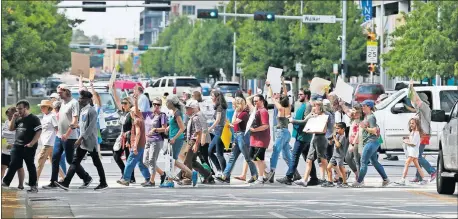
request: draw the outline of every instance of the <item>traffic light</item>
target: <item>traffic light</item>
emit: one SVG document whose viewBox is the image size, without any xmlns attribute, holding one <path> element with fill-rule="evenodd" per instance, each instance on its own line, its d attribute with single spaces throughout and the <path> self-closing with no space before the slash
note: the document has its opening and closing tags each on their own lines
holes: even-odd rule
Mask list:
<svg viewBox="0 0 458 219">
<path fill-rule="evenodd" d="M 138 50 L 143 51 L 149 50 L 147 49 L 149 48 L 148 45 L 139 45 L 138 48 Z"/>
<path fill-rule="evenodd" d="M 205 18 L 203 19 L 208 18 L 213 19 L 218 18 L 218 10 L 216 9 L 197 9 L 197 18 Z"/>
<path fill-rule="evenodd" d="M 106 12 L 106 8 L 83 8 L 83 12 Z M 106 5 L 106 2 L 94 2 L 84 1 L 82 2 L 83 6 L 86 5 Z"/>
<path fill-rule="evenodd" d="M 153 7 L 155 8 L 149 7 L 144 8 L 148 11 L 169 11 L 171 10 L 170 3 L 171 5 L 171 1 L 163 0 L 145 0 L 145 4 L 167 4 L 170 6 L 164 7 Z"/>
<path fill-rule="evenodd" d="M 100 54 L 104 54 L 105 52 L 105 50 L 101 49 L 102 50 L 97 50 L 97 53 Z"/>
<path fill-rule="evenodd" d="M 371 72 L 375 72 L 376 68 L 375 69 L 376 66 L 375 65 L 371 63 L 368 67 L 368 71 Z"/>
<path fill-rule="evenodd" d="M 116 50 L 116 54 L 124 54 L 124 50 Z"/>
<path fill-rule="evenodd" d="M 370 41 L 376 41 L 376 34 L 372 32 L 369 32 L 367 36 L 367 39 Z"/>
<path fill-rule="evenodd" d="M 116 49 L 117 47 L 117 45 L 115 44 L 107 44 L 106 47 L 108 49 Z"/>
<path fill-rule="evenodd" d="M 117 49 L 120 50 L 127 50 L 128 48 L 128 46 L 126 45 L 118 45 Z"/>
<path fill-rule="evenodd" d="M 254 20 L 259 21 L 274 21 L 275 19 L 275 14 L 271 12 L 255 12 L 254 15 Z"/>
</svg>

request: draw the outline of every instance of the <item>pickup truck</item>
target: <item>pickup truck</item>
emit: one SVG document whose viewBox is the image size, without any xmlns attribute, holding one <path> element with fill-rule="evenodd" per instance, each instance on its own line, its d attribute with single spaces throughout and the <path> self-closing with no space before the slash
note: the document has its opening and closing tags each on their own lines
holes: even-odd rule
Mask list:
<svg viewBox="0 0 458 219">
<path fill-rule="evenodd" d="M 408 121 L 416 114 L 409 111 L 405 108 L 404 103 L 410 102 L 407 97 L 407 87 L 391 95 L 387 98 L 375 106 L 376 110 L 374 113 L 377 119 L 383 141 L 381 148 L 381 152 L 403 151 L 402 144 L 402 137 L 409 135 L 408 125 Z M 443 110 L 446 112 L 450 112 L 454 104 L 458 99 L 458 86 L 423 86 L 421 87 L 414 87 L 417 93 L 424 93 L 428 96 L 428 100 L 432 110 Z M 439 122 L 431 121 L 431 134 L 430 145 L 425 148 L 425 151 L 433 151 L 437 152 L 439 150 L 438 135 L 445 125 L 445 122 Z"/>
<path fill-rule="evenodd" d="M 438 145 L 439 149 L 439 155 L 437 161 L 438 172 L 437 177 L 436 184 L 437 192 L 440 194 L 453 194 L 455 190 L 456 184 L 458 181 L 458 100 L 454 106 L 449 115 L 446 115 L 445 111 L 441 110 L 438 112 L 432 114 L 432 121 L 439 122 L 447 122 L 439 135 L 439 141 Z"/>
</svg>

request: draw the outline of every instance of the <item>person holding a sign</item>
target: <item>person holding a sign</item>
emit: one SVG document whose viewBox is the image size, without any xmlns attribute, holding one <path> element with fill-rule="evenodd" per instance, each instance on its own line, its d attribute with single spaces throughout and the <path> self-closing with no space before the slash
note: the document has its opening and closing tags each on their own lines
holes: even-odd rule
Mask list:
<svg viewBox="0 0 458 219">
<path fill-rule="evenodd" d="M 359 127 L 362 131 L 362 138 L 364 147 L 362 152 L 361 165 L 358 180 L 352 184 L 353 187 L 362 187 L 364 178 L 367 172 L 367 168 L 370 161 L 374 167 L 382 178 L 383 180 L 382 187 L 386 186 L 391 182 L 388 178 L 382 165 L 379 163 L 377 151 L 380 146 L 378 139 L 380 138 L 380 132 L 377 123 L 375 115 L 373 113 L 375 104 L 373 100 L 366 100 L 362 102 L 362 109 L 365 116 L 364 120 L 359 125 Z"/>
<path fill-rule="evenodd" d="M 266 177 L 269 182 L 272 183 L 274 182 L 275 171 L 280 153 L 282 151 L 284 161 L 285 161 L 289 167 L 292 157 L 289 142 L 291 138 L 291 134 L 288 129 L 289 121 L 290 116 L 291 118 L 291 106 L 284 81 L 284 77 L 281 78 L 282 84 L 283 92 L 278 99 L 272 97 L 272 101 L 278 110 L 278 116 L 273 119 L 277 121 L 276 130 L 276 136 L 270 161 L 270 170 Z M 266 85 L 268 88 L 269 95 L 272 96 L 273 92 L 271 87 L 269 81 L 266 81 Z"/>
<path fill-rule="evenodd" d="M 211 97 L 214 104 L 215 113 L 214 118 L 215 120 L 213 124 L 209 129 L 210 133 L 214 129 L 214 137 L 211 142 L 208 149 L 209 154 L 212 161 L 217 168 L 218 171 L 221 172 L 225 170 L 226 166 L 226 161 L 224 157 L 224 146 L 221 140 L 221 137 L 226 120 L 226 113 L 228 106 L 223 94 L 219 91 L 216 90 L 211 92 Z M 213 152 L 216 147 L 216 157 Z"/>
<path fill-rule="evenodd" d="M 323 115 L 327 115 L 327 119 L 324 126 L 323 131 L 317 132 L 313 132 L 314 135 L 311 143 L 311 147 L 307 156 L 307 160 L 306 169 L 303 180 L 295 181 L 295 184 L 306 187 L 311 170 L 312 164 L 316 159 L 320 159 L 321 163 L 320 170 L 321 178 L 324 182 L 326 168 L 328 164 L 327 158 L 327 154 L 328 138 L 332 137 L 334 124 L 331 118 L 331 114 L 325 111 L 322 101 L 313 101 L 313 113 L 309 114 L 305 119 L 315 118 Z M 305 130 L 303 131 L 310 132 Z"/>
<path fill-rule="evenodd" d="M 266 166 L 264 162 L 265 154 L 266 150 L 268 147 L 271 139 L 270 135 L 269 114 L 266 108 L 266 102 L 263 95 L 259 94 L 247 98 L 248 105 L 251 112 L 256 108 L 254 120 L 250 128 L 251 135 L 250 138 L 250 156 L 253 161 L 257 167 L 258 171 L 258 179 L 252 185 L 264 185 L 264 175 Z M 254 105 L 250 102 L 253 100 Z"/>
</svg>

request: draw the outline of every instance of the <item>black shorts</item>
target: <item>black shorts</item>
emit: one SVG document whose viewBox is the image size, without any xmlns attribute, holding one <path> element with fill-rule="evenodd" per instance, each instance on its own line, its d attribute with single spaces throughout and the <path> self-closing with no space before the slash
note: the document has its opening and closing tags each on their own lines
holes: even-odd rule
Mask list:
<svg viewBox="0 0 458 219">
<path fill-rule="evenodd" d="M 254 161 L 264 161 L 265 156 L 266 148 L 255 147 L 251 146 L 250 149 L 250 158 Z"/>
<path fill-rule="evenodd" d="M 5 165 L 5 166 L 9 167 L 9 165 L 11 161 L 11 155 L 9 155 L 2 153 L 1 158 L 1 165 Z"/>
</svg>

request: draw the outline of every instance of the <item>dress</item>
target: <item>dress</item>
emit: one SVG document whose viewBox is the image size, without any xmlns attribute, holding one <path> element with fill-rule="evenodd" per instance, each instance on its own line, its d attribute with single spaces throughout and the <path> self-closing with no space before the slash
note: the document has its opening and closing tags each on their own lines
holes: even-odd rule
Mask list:
<svg viewBox="0 0 458 219">
<path fill-rule="evenodd" d="M 413 157 L 418 158 L 419 154 L 420 138 L 421 140 L 420 135 L 418 131 L 414 131 L 409 135 L 409 139 L 411 143 L 415 145 L 416 146 L 412 146 L 404 144 L 404 150 L 407 158 L 408 157 Z"/>
</svg>

